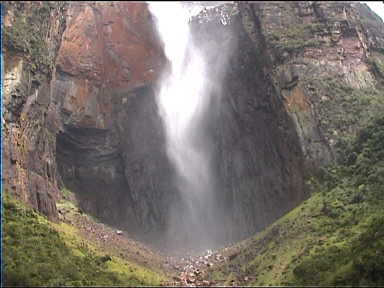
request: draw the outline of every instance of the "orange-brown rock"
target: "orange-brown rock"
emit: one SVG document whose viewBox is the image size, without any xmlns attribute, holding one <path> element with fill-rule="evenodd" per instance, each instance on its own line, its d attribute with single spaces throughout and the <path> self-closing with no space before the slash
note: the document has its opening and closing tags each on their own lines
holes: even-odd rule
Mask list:
<svg viewBox="0 0 384 288">
<path fill-rule="evenodd" d="M 162 61 L 162 53 L 153 28 L 149 12 L 145 3 L 136 3 L 124 2 L 87 4 L 83 3 L 72 4 L 72 14 L 68 26 L 63 36 L 63 41 L 59 53 L 57 64 L 62 71 L 91 80 L 97 81 L 106 88 L 132 87 L 139 86 L 154 80 Z"/>
<path fill-rule="evenodd" d="M 105 128 L 110 126 L 112 109 L 110 95 L 111 89 L 118 91 L 126 91 L 152 83 L 156 80 L 165 61 L 161 47 L 157 38 L 151 16 L 146 3 L 118 2 L 101 2 L 97 3 L 83 2 L 71 4 L 67 28 L 64 34 L 57 61 L 58 70 L 72 76 L 72 86 L 69 94 L 71 99 L 66 102 L 68 110 L 76 114 L 75 118 L 81 126 Z"/>
</svg>

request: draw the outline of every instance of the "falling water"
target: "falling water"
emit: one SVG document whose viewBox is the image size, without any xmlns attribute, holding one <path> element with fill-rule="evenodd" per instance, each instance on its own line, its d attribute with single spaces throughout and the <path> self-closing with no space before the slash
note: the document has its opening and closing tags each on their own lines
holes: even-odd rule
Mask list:
<svg viewBox="0 0 384 288">
<path fill-rule="evenodd" d="M 193 41 L 190 31 L 189 21 L 191 10 L 189 10 L 179 2 L 154 2 L 149 4 L 149 8 L 156 21 L 158 32 L 164 44 L 164 50 L 171 66 L 171 72 L 163 76 L 157 97 L 159 112 L 163 120 L 166 132 L 167 142 L 167 153 L 178 174 L 177 186 L 180 194 L 181 202 L 181 207 L 172 207 L 170 212 L 169 227 L 169 234 L 174 240 L 178 240 L 186 245 L 198 246 L 211 245 L 212 238 L 210 234 L 213 226 L 212 210 L 213 192 L 209 153 L 204 144 L 204 139 L 200 139 L 196 130 L 203 119 L 205 109 L 208 102 L 209 91 L 207 83 L 206 66 L 204 59 L 197 46 Z"/>
</svg>

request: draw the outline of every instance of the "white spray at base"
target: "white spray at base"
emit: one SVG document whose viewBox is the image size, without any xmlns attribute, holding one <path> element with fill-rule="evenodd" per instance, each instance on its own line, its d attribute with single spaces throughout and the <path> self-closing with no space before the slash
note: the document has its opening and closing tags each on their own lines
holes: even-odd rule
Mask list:
<svg viewBox="0 0 384 288">
<path fill-rule="evenodd" d="M 185 244 L 192 241 L 194 246 L 210 245 L 210 232 L 213 222 L 211 215 L 213 195 L 213 186 L 211 182 L 211 174 L 209 154 L 204 145 L 204 139 L 198 139 L 195 129 L 202 120 L 209 98 L 205 61 L 191 38 L 189 23 L 190 13 L 180 2 L 151 2 L 149 6 L 150 11 L 155 18 L 158 32 L 164 44 L 164 50 L 171 66 L 171 71 L 162 78 L 157 97 L 159 112 L 163 120 L 166 132 L 167 146 L 167 153 L 178 174 L 177 184 L 182 203 L 181 207 L 170 207 L 169 236 Z"/>
</svg>

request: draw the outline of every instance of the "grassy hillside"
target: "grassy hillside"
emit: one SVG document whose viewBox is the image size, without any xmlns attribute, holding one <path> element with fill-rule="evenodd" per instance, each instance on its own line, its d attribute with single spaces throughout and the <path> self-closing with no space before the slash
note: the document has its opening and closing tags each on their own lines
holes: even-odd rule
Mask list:
<svg viewBox="0 0 384 288">
<path fill-rule="evenodd" d="M 359 132 L 356 138 L 339 142 L 340 156 L 336 165 L 325 169 L 309 181 L 313 191 L 310 198 L 255 237 L 246 240 L 225 252 L 229 260 L 220 266 L 210 270 L 210 279 L 224 284 L 253 285 L 384 285 L 384 116 L 379 116 Z"/>
<path fill-rule="evenodd" d="M 67 224 L 55 224 L 6 195 L 4 202 L 3 258 L 5 265 L 5 286 L 23 286 L 27 287 L 38 286 L 105 286 L 117 285 L 126 286 L 160 285 L 164 278 L 163 276 L 134 264 L 127 262 L 120 258 L 104 254 L 90 243 L 79 237 L 76 228 Z"/>
</svg>

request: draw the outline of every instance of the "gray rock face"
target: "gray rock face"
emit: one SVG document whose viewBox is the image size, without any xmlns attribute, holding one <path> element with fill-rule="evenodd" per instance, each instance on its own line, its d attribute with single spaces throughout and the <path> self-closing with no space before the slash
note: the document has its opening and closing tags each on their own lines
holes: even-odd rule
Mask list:
<svg viewBox="0 0 384 288">
<path fill-rule="evenodd" d="M 353 89 L 372 89 L 372 95 L 378 95 L 374 89 L 384 63 L 382 34 L 379 28 L 383 26 L 363 6 L 347 3 L 294 2 L 252 3 L 228 4 L 206 11 L 192 21 L 193 34 L 208 62 L 211 91 L 209 108 L 202 122 L 196 123 L 196 139 L 203 139 L 212 158 L 214 201 L 211 207 L 214 219 L 210 233 L 218 245 L 241 239 L 261 229 L 305 199 L 304 175 L 309 162 L 315 167 L 328 163 L 334 158 L 331 140 L 354 125 L 334 123 L 322 105 L 330 100 L 344 100 L 329 92 L 336 86 L 316 87 L 331 76 Z M 5 181 L 8 189 L 53 219 L 57 213 L 55 203 L 60 195 L 59 188 L 65 186 L 76 193 L 83 210 L 120 229 L 130 231 L 142 239 L 162 247 L 166 246 L 170 207 L 183 210 L 177 189 L 175 171 L 166 154 L 165 134 L 155 101 L 155 80 L 164 65 L 145 5 L 128 2 L 110 6 L 89 3 L 80 7 L 71 7 L 75 21 L 69 21 L 62 46 L 59 40 L 63 32 L 62 10 L 51 24 L 51 50 L 62 49 L 56 71 L 52 70 L 40 80 L 29 78 L 30 68 L 26 68 L 26 55 L 7 47 L 6 62 L 14 64 L 6 66 L 5 133 L 4 149 Z M 118 15 L 133 14 L 127 23 Z M 121 46 L 121 30 L 128 35 Z M 367 57 L 376 63 L 374 74 Z M 359 15 L 367 20 L 365 24 L 358 23 Z M 194 242 L 202 236 L 195 233 Z M 82 43 L 88 43 L 87 49 L 83 49 Z M 373 102 L 372 106 L 382 107 Z"/>
<path fill-rule="evenodd" d="M 167 206 L 175 202 L 173 198 L 175 189 L 172 185 L 172 168 L 165 153 L 164 142 L 161 121 L 158 115 L 152 87 L 147 86 L 126 92 L 116 92 L 113 96 L 116 104 L 113 108 L 114 122 L 113 126 L 109 129 L 86 128 L 67 125 L 62 133 L 58 135 L 57 144 L 57 161 L 60 173 L 66 186 L 77 194 L 84 210 L 96 215 L 104 221 L 142 235 L 160 233 L 164 229 Z"/>
<path fill-rule="evenodd" d="M 196 123 L 196 139 L 201 139 L 208 148 L 212 158 L 213 183 L 215 188 L 211 211 L 214 216 L 210 231 L 206 231 L 217 245 L 241 239 L 261 229 L 304 199 L 304 192 L 301 150 L 293 124 L 282 104 L 279 93 L 274 88 L 268 73 L 270 66 L 261 34 L 251 35 L 246 31 L 240 14 L 233 16 L 230 23 L 222 24 L 220 9 L 216 15 L 211 13 L 209 20 L 202 23 L 196 18 L 192 25 L 193 34 L 208 62 L 211 87 L 210 104 L 203 121 Z M 153 90 L 149 85 L 131 90 L 113 92 L 113 123 L 109 129 L 84 128 L 76 124 L 68 124 L 57 140 L 57 160 L 64 183 L 77 194 L 85 210 L 112 224 L 129 230 L 159 245 L 162 241 L 173 242 L 166 234 L 171 206 L 182 208 L 176 186 L 176 175 L 167 157 L 162 123 L 157 110 Z M 185 240 L 180 245 L 190 246 L 199 245 L 202 235 L 196 235 L 194 240 L 173 236 Z M 190 232 L 188 227 L 182 227 L 179 234 Z"/>
<path fill-rule="evenodd" d="M 303 168 L 303 158 L 294 124 L 284 108 L 278 91 L 274 87 L 268 72 L 271 66 L 256 17 L 252 18 L 253 30 L 247 31 L 244 27 L 244 17 L 251 17 L 245 7 L 240 7 L 241 14 L 232 16 L 230 22 L 224 25 L 220 19 L 222 14 L 218 8 L 216 18 L 202 24 L 194 22 L 193 33 L 202 47 L 210 68 L 207 74 L 212 75 L 212 80 L 218 87 L 212 90 L 211 103 L 206 121 L 200 129 L 211 146 L 214 170 L 216 174 L 216 206 L 218 217 L 217 239 L 225 239 L 223 242 L 241 239 L 261 229 L 304 199 Z"/>
</svg>

